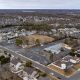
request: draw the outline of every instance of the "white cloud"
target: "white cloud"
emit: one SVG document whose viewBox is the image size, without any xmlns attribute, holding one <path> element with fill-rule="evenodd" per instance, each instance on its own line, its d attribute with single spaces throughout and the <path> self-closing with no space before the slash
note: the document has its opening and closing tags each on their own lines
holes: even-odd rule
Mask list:
<svg viewBox="0 0 80 80">
<path fill-rule="evenodd" d="M 18 9 L 16 8 L 24 9 L 28 9 L 32 8 L 30 9 L 34 8 L 32 9 L 37 8 L 45 8 L 49 9 L 47 8 L 54 9 L 60 9 L 58 8 L 63 9 L 67 9 L 74 8 L 72 9 L 76 8 L 80 8 L 80 0 L 0 0 L 0 6 L 1 10 L 3 7 L 4 9 L 7 8 L 11 8 Z"/>
</svg>

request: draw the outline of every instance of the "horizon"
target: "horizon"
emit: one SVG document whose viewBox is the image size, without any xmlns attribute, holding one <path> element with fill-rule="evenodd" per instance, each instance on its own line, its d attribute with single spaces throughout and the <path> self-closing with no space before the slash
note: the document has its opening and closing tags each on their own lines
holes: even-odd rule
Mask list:
<svg viewBox="0 0 80 80">
<path fill-rule="evenodd" d="M 8 9 L 4 8 L 6 9 L 0 9 L 1 10 L 80 10 L 80 9 L 44 9 L 46 8 L 40 9 L 17 9 L 19 8 L 15 9 Z"/>
</svg>

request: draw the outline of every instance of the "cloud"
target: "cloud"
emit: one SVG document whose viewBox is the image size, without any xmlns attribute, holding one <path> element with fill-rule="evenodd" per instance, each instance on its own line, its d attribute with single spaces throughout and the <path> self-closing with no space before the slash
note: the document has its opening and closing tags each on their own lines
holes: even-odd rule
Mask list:
<svg viewBox="0 0 80 80">
<path fill-rule="evenodd" d="M 80 9 L 80 0 L 0 0 L 0 8 L 3 9 L 7 8 L 8 9 Z"/>
</svg>

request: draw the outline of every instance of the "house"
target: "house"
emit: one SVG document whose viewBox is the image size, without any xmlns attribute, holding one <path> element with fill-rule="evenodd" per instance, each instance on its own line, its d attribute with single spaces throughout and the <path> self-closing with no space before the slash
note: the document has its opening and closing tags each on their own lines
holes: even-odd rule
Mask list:
<svg viewBox="0 0 80 80">
<path fill-rule="evenodd" d="M 75 72 L 72 70 L 74 70 L 75 66 L 76 65 L 80 64 L 80 58 L 76 57 L 77 56 L 73 57 L 68 55 L 67 56 L 54 62 L 47 66 L 49 67 L 49 68 L 58 72 L 61 74 L 63 74 L 67 72 Z M 71 74 L 72 74 L 73 73 L 71 73 Z"/>
<path fill-rule="evenodd" d="M 37 72 L 35 68 L 30 67 L 26 68 L 26 67 L 23 69 L 24 70 L 16 74 L 24 80 L 37 80 L 37 78 L 35 77 L 37 74 Z"/>
<path fill-rule="evenodd" d="M 13 73 L 17 73 L 23 71 L 24 67 L 20 60 L 21 59 L 16 58 L 18 59 L 12 59 L 10 63 L 10 68 Z"/>
<path fill-rule="evenodd" d="M 0 33 L 0 42 L 6 42 L 8 40 L 7 35 L 6 33 Z"/>
<path fill-rule="evenodd" d="M 55 44 L 43 49 L 44 50 L 39 53 L 44 56 L 49 60 L 54 62 L 55 61 L 58 59 L 60 59 L 64 57 L 71 51 L 71 47 L 66 44 L 62 43 L 59 43 Z"/>
</svg>

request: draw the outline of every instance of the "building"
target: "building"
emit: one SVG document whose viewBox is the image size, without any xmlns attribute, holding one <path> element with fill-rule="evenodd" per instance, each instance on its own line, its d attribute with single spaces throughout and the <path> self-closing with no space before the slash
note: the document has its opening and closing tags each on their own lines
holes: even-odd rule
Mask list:
<svg viewBox="0 0 80 80">
<path fill-rule="evenodd" d="M 62 51 L 65 51 L 66 49 L 70 50 L 72 48 L 67 45 L 63 43 L 59 43 L 57 44 L 56 44 L 52 46 L 48 47 L 44 49 L 45 51 L 50 52 L 54 54 L 58 54 Z"/>
<path fill-rule="evenodd" d="M 68 54 L 66 57 L 63 58 L 56 61 L 47 66 L 48 66 L 50 69 L 54 70 L 60 73 L 60 74 L 64 74 L 66 73 L 69 72 L 70 74 L 74 73 L 74 71 L 76 71 L 76 67 L 75 66 L 78 65 L 78 68 L 80 66 L 80 58 L 75 56 L 75 57 L 69 56 Z M 75 70 L 74 70 L 75 69 Z"/>
</svg>

